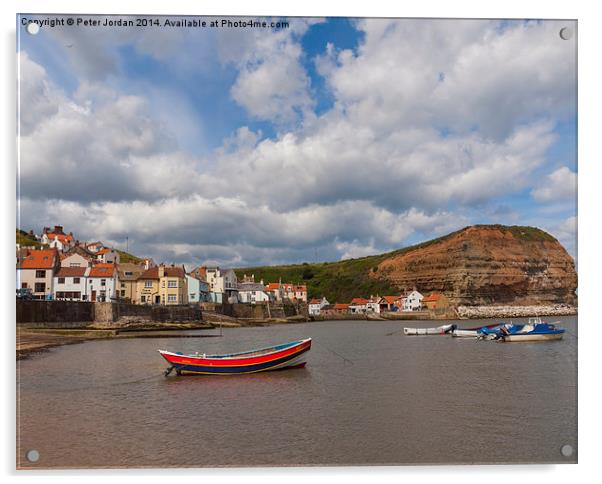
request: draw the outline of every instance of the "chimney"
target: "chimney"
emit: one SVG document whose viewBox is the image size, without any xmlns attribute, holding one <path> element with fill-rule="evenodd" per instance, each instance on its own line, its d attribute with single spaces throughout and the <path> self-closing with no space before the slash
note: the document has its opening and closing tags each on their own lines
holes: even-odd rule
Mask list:
<svg viewBox="0 0 602 484">
<path fill-rule="evenodd" d="M 161 278 L 165 276 L 165 267 L 162 265 L 160 265 L 158 269 L 158 274 L 159 278 Z"/>
<path fill-rule="evenodd" d="M 54 228 L 54 232 L 60 234 L 64 234 L 63 231 L 63 227 L 59 225 L 55 225 Z"/>
</svg>

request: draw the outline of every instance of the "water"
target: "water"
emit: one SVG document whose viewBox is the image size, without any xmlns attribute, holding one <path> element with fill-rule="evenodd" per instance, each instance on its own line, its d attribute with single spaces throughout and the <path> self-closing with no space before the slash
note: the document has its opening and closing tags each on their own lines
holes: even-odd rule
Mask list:
<svg viewBox="0 0 602 484">
<path fill-rule="evenodd" d="M 408 337 L 400 330 L 404 326 L 434 326 L 433 322 L 325 322 L 223 330 L 224 338 L 185 338 L 105 340 L 61 347 L 18 363 L 18 428 L 17 457 L 22 467 L 163 467 L 476 463 L 533 463 L 576 462 L 576 456 L 562 457 L 559 449 L 567 443 L 577 449 L 577 356 L 576 317 L 558 318 L 567 330 L 563 341 L 536 343 L 498 343 L 438 336 Z M 261 347 L 310 336 L 314 339 L 305 369 L 237 376 L 162 376 L 166 364 L 155 349 L 190 352 L 222 353 Z M 29 465 L 24 457 L 28 449 L 39 450 L 40 461 Z M 479 324 L 472 321 L 461 324 L 466 327 Z"/>
</svg>

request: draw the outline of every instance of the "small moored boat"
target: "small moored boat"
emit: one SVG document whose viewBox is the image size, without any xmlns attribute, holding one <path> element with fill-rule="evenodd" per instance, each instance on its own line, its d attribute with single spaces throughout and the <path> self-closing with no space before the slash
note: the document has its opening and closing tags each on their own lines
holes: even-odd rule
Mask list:
<svg viewBox="0 0 602 484">
<path fill-rule="evenodd" d="M 454 330 L 456 326 L 452 324 L 444 325 L 438 327 L 430 328 L 404 328 L 404 335 L 441 335 L 446 334 Z"/>
<path fill-rule="evenodd" d="M 305 354 L 311 347 L 311 338 L 308 338 L 275 346 L 238 353 L 219 355 L 207 355 L 203 354 L 187 355 L 162 350 L 158 350 L 161 355 L 171 365 L 165 372 L 166 376 L 174 369 L 178 375 L 183 374 L 229 375 L 244 374 L 291 368 L 300 368 L 306 365 Z"/>
<path fill-rule="evenodd" d="M 562 339 L 565 329 L 558 327 L 554 324 L 542 322 L 540 318 L 530 318 L 528 323 L 524 325 L 514 325 L 504 326 L 501 331 L 498 338 L 501 341 L 510 342 L 550 341 Z"/>
</svg>

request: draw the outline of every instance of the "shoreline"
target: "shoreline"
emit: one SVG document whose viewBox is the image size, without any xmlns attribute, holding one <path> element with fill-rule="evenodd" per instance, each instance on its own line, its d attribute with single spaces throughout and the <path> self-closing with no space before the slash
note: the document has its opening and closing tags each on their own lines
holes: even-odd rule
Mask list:
<svg viewBox="0 0 602 484">
<path fill-rule="evenodd" d="M 18 325 L 16 337 L 16 359 L 20 360 L 55 347 L 102 339 L 145 338 L 218 337 L 221 334 L 199 334 L 193 335 L 181 332 L 193 330 L 217 330 L 221 327 L 228 328 L 266 326 L 307 322 L 338 321 L 364 321 L 368 322 L 381 321 L 431 321 L 438 323 L 476 319 L 504 319 L 540 316 L 544 317 L 555 316 L 570 316 L 577 315 L 577 308 L 568 306 L 481 306 L 477 307 L 459 307 L 454 317 L 427 317 L 422 310 L 419 314 L 405 313 L 386 313 L 382 315 L 370 314 L 346 314 L 322 316 L 293 316 L 286 318 L 257 319 L 249 318 L 235 318 L 215 313 L 205 312 L 203 320 L 192 322 L 144 322 L 120 324 L 107 324 L 69 328 L 53 327 L 51 323 L 46 323 L 42 328 L 34 325 Z"/>
</svg>

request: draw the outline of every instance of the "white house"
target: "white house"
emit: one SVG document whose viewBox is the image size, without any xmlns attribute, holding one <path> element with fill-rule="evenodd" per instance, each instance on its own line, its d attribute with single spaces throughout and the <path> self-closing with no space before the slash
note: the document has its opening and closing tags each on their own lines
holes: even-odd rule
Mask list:
<svg viewBox="0 0 602 484">
<path fill-rule="evenodd" d="M 192 271 L 192 274 L 199 277 L 208 283 L 210 296 L 211 301 L 219 303 L 227 302 L 234 303 L 238 302 L 238 284 L 235 272 L 231 269 L 227 269 L 223 270 L 218 267 L 208 267 L 202 266 Z"/>
<path fill-rule="evenodd" d="M 66 251 L 74 245 L 74 238 L 72 233 L 66 234 L 63 231 L 63 227 L 56 225 L 53 230 L 45 227 L 42 234 L 40 238 L 40 243 L 47 245 L 51 248 L 55 248 L 60 251 Z"/>
<path fill-rule="evenodd" d="M 88 290 L 87 277 L 91 269 L 85 266 L 81 267 L 73 266 L 62 266 L 55 274 L 53 287 L 54 299 L 59 300 L 64 300 L 87 301 L 88 297 L 87 290 Z"/>
<path fill-rule="evenodd" d="M 364 298 L 354 298 L 349 305 L 349 312 L 354 314 L 361 313 L 366 313 L 367 311 L 367 305 L 369 302 L 369 300 Z"/>
<path fill-rule="evenodd" d="M 308 309 L 309 315 L 320 315 L 320 312 L 323 307 L 328 305 L 330 304 L 325 297 L 322 297 L 322 299 L 311 299 L 308 305 Z"/>
<path fill-rule="evenodd" d="M 371 296 L 371 297 L 366 304 L 366 312 L 369 313 L 376 313 L 376 314 L 380 313 L 380 302 L 382 298 L 378 297 Z"/>
<path fill-rule="evenodd" d="M 118 297 L 116 291 L 118 287 L 118 272 L 114 264 L 108 264 L 100 263 L 91 267 L 88 276 L 88 290 L 89 300 L 92 301 L 108 302 L 112 298 Z"/>
<path fill-rule="evenodd" d="M 242 303 L 255 304 L 259 302 L 269 302 L 271 298 L 265 289 L 265 287 L 263 284 L 252 282 L 244 282 L 238 284 L 238 300 Z"/>
<path fill-rule="evenodd" d="M 414 290 L 409 293 L 403 297 L 403 311 L 414 311 L 422 309 L 422 300 L 424 296 L 417 291 Z"/>
</svg>

